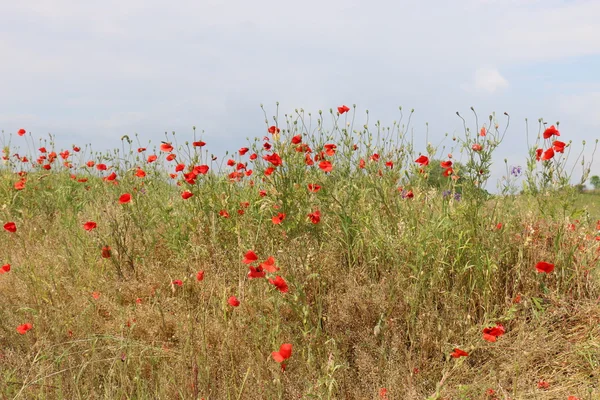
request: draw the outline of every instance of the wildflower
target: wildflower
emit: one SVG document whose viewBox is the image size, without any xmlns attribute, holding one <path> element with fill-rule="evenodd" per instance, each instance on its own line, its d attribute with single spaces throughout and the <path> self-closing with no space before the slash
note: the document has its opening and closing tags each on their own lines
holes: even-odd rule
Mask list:
<svg viewBox="0 0 600 400">
<path fill-rule="evenodd" d="M 151 163 L 157 160 L 157 156 L 155 155 L 150 155 L 149 157 L 148 155 L 147 162 L 150 163 Z"/>
<path fill-rule="evenodd" d="M 280 276 L 276 276 L 276 278 L 274 279 L 269 279 L 269 283 L 273 284 L 281 293 L 286 293 L 290 290 L 285 280 Z"/>
<path fill-rule="evenodd" d="M 454 348 L 453 352 L 449 355 L 454 358 L 467 357 L 469 354 L 466 352 L 458 348 Z"/>
<path fill-rule="evenodd" d="M 233 307 L 238 307 L 240 305 L 240 301 L 238 300 L 236 296 L 232 296 L 228 298 L 228 304 Z"/>
<path fill-rule="evenodd" d="M 95 292 L 91 292 L 93 293 L 91 294 L 94 299 L 97 300 L 100 298 L 101 294 L 100 292 L 94 291 Z"/>
<path fill-rule="evenodd" d="M 272 134 L 279 133 L 280 131 L 281 130 L 277 127 L 275 126 L 271 126 L 268 128 L 268 132 Z"/>
<path fill-rule="evenodd" d="M 182 280 L 177 279 L 172 281 L 172 284 L 180 287 L 184 285 L 183 284 Z"/>
<path fill-rule="evenodd" d="M 551 385 L 547 382 L 543 380 L 540 380 L 537 384 L 538 389 L 548 389 L 550 386 Z"/>
<path fill-rule="evenodd" d="M 263 270 L 261 266 L 256 267 L 252 266 L 249 266 L 248 278 L 251 279 L 259 278 L 263 278 L 266 276 L 266 272 Z"/>
<path fill-rule="evenodd" d="M 538 149 L 537 148 L 535 152 L 536 154 L 536 161 L 540 161 L 541 160 L 542 152 L 543 154 L 543 149 L 539 148 Z"/>
<path fill-rule="evenodd" d="M 196 280 L 199 281 L 203 281 L 204 277 L 204 272 L 205 271 L 201 270 L 197 272 L 196 276 Z"/>
<path fill-rule="evenodd" d="M 333 168 L 333 167 L 330 161 L 321 161 L 319 164 L 319 168 L 325 172 L 331 172 Z"/>
<path fill-rule="evenodd" d="M 33 327 L 31 323 L 26 323 L 17 327 L 16 329 L 19 334 L 23 335 L 33 328 L 31 327 Z"/>
<path fill-rule="evenodd" d="M 302 140 L 302 136 L 301 135 L 297 135 L 293 137 L 292 136 L 291 143 L 294 144 L 300 144 Z"/>
<path fill-rule="evenodd" d="M 334 156 L 336 151 L 337 146 L 334 144 L 324 144 L 325 152 L 328 156 Z"/>
<path fill-rule="evenodd" d="M 452 165 L 453 164 L 451 160 L 446 160 L 448 161 L 444 161 L 440 162 L 440 166 L 443 168 L 450 168 Z"/>
<path fill-rule="evenodd" d="M 243 147 L 239 149 L 239 153 L 241 157 L 242 156 L 246 154 L 249 150 L 249 148 L 245 147 Z"/>
<path fill-rule="evenodd" d="M 560 136 L 560 134 L 558 130 L 556 129 L 554 125 L 551 126 L 544 131 L 543 136 L 544 139 L 548 139 L 552 136 Z"/>
<path fill-rule="evenodd" d="M 120 195 L 119 202 L 121 204 L 126 204 L 130 202 L 131 200 L 131 194 L 127 193 Z"/>
<path fill-rule="evenodd" d="M 135 174 L 136 177 L 138 177 L 142 178 L 146 176 L 145 170 L 144 172 L 141 168 L 138 168 Z"/>
<path fill-rule="evenodd" d="M 88 231 L 91 231 L 97 227 L 97 226 L 96 222 L 91 221 L 87 221 L 83 226 L 84 229 Z"/>
<path fill-rule="evenodd" d="M 428 157 L 424 155 L 420 155 L 415 161 L 417 163 L 422 166 L 427 166 L 429 163 L 429 159 Z"/>
<path fill-rule="evenodd" d="M 548 274 L 552 272 L 554 270 L 555 266 L 556 265 L 547 262 L 541 261 L 537 263 L 535 267 L 539 273 L 544 273 Z"/>
<path fill-rule="evenodd" d="M 195 141 L 193 142 L 192 143 L 193 147 L 202 147 L 206 145 L 206 143 L 202 141 Z"/>
<path fill-rule="evenodd" d="M 336 108 L 338 109 L 339 114 L 343 114 L 349 111 L 351 109 L 345 105 L 343 105 Z"/>
<path fill-rule="evenodd" d="M 553 147 L 552 147 L 555 152 L 560 153 L 564 153 L 564 148 L 565 150 L 566 143 L 557 140 L 552 143 Z"/>
<path fill-rule="evenodd" d="M 0 275 L 6 273 L 8 273 L 11 269 L 11 265 L 9 264 L 5 264 L 1 267 L 0 268 Z"/>
<path fill-rule="evenodd" d="M 317 224 L 320 222 L 321 214 L 319 210 L 315 210 L 314 212 L 308 214 L 309 219 L 310 219 L 313 224 Z"/>
<path fill-rule="evenodd" d="M 107 168 L 106 164 L 102 163 L 100 163 L 96 165 L 96 169 L 100 171 L 104 171 L 108 169 Z"/>
<path fill-rule="evenodd" d="M 186 200 L 192 197 L 193 195 L 193 193 L 189 191 L 184 191 L 183 193 L 182 191 L 181 197 L 185 200 Z"/>
<path fill-rule="evenodd" d="M 277 271 L 280 269 L 275 265 L 275 261 L 274 257 L 270 256 L 267 260 L 260 264 L 260 268 L 261 268 L 266 271 L 272 273 Z"/>
<path fill-rule="evenodd" d="M 279 363 L 281 363 L 286 360 L 290 358 L 292 353 L 292 344 L 287 343 L 283 343 L 280 347 L 279 351 L 273 352 L 272 351 L 272 356 L 275 361 Z"/>
<path fill-rule="evenodd" d="M 502 325 L 498 324 L 494 327 L 490 327 L 484 328 L 483 333 L 483 339 L 490 342 L 496 342 L 497 338 L 505 333 L 505 329 Z"/>
<path fill-rule="evenodd" d="M 101 254 L 102 258 L 110 258 L 111 256 L 111 248 L 108 246 L 103 246 L 101 250 Z"/>
<path fill-rule="evenodd" d="M 474 143 L 471 148 L 473 149 L 471 150 L 478 152 L 482 150 L 484 148 L 478 143 Z"/>
<path fill-rule="evenodd" d="M 245 255 L 243 260 L 241 261 L 245 264 L 249 264 L 253 262 L 258 260 L 258 257 L 254 251 L 250 250 L 245 254 Z"/>
<path fill-rule="evenodd" d="M 22 128 L 18 130 L 17 133 L 20 136 L 24 136 L 26 134 L 26 130 Z"/>
<path fill-rule="evenodd" d="M 321 188 L 321 186 L 317 184 L 311 184 L 313 183 L 309 184 L 308 185 L 308 190 L 315 193 L 319 191 Z"/>
<path fill-rule="evenodd" d="M 228 218 L 230 217 L 229 213 L 225 210 L 220 210 L 219 213 L 220 216 L 224 218 Z"/>
<path fill-rule="evenodd" d="M 541 160 L 549 160 L 553 158 L 554 156 L 554 150 L 551 148 L 550 148 L 545 151 L 544 150 L 542 157 L 541 155 Z"/>
<path fill-rule="evenodd" d="M 483 126 L 482 127 L 480 130 L 480 135 L 481 137 L 485 137 L 486 135 L 486 128 L 487 127 Z"/>
<path fill-rule="evenodd" d="M 283 213 L 279 213 L 278 215 L 273 217 L 272 220 L 273 224 L 275 224 L 277 225 L 282 223 L 286 216 L 287 215 Z"/>
<path fill-rule="evenodd" d="M 17 229 L 16 224 L 13 222 L 8 222 L 3 225 L 5 226 L 3 226 L 6 231 L 13 233 L 15 233 Z"/>
</svg>

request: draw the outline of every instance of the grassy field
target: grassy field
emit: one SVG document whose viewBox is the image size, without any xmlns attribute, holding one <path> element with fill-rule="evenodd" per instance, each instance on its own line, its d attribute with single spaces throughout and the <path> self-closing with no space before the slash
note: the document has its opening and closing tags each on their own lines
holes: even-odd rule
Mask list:
<svg viewBox="0 0 600 400">
<path fill-rule="evenodd" d="M 515 186 L 527 181 L 522 194 L 487 195 L 481 188 L 489 175 L 494 150 L 503 137 L 498 128 L 467 130 L 449 151 L 409 140 L 403 124 L 387 129 L 355 128 L 349 111 L 331 112 L 331 127 L 326 129 L 323 115 L 311 122 L 303 113 L 266 126 L 265 134 L 223 158 L 214 159 L 202 137 L 167 136 L 161 145 L 142 145 L 124 137 L 113 152 L 97 153 L 87 146 L 59 149 L 26 133 L 4 137 L 4 161 L 0 175 L 0 301 L 0 399 L 486 399 L 600 399 L 600 289 L 598 278 L 600 214 L 598 193 L 575 193 L 563 172 L 568 150 L 561 154 L 556 135 L 542 128 L 534 148 L 522 150 L 529 161 L 523 176 L 514 176 Z"/>
</svg>

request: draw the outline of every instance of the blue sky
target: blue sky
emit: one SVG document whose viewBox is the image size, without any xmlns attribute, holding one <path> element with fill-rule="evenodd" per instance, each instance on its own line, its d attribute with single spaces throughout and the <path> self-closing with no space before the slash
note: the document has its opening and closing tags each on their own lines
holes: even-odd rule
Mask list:
<svg viewBox="0 0 600 400">
<path fill-rule="evenodd" d="M 578 150 L 582 139 L 591 142 L 600 136 L 600 57 L 600 1 L 518 0 L 395 1 L 363 0 L 294 2 L 259 0 L 253 2 L 204 0 L 163 2 L 150 0 L 104 1 L 31 0 L 24 2 L 0 1 L 0 75 L 2 79 L 0 102 L 0 128 L 12 133 L 23 127 L 37 135 L 55 134 L 60 145 L 92 143 L 97 150 L 115 142 L 123 135 L 135 133 L 158 142 L 165 131 L 175 131 L 184 139 L 194 125 L 205 132 L 205 139 L 216 153 L 242 146 L 247 136 L 263 136 L 264 118 L 259 106 L 262 102 L 272 113 L 278 100 L 282 111 L 327 109 L 343 104 L 358 104 L 360 122 L 365 109 L 369 109 L 372 121 L 380 119 L 385 126 L 397 118 L 398 106 L 415 110 L 414 133 L 424 132 L 428 121 L 431 138 L 442 138 L 445 133 L 460 133 L 462 125 L 455 112 L 467 115 L 473 105 L 483 118 L 493 111 L 511 113 L 511 127 L 498 158 L 508 157 L 512 164 L 524 164 L 524 118 L 560 121 L 563 139 L 573 140 Z M 594 161 L 593 172 L 600 174 L 600 160 Z"/>
</svg>

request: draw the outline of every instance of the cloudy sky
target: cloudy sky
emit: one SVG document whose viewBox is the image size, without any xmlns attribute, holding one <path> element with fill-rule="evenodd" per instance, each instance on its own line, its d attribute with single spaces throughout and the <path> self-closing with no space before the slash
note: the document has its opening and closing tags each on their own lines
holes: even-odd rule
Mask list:
<svg viewBox="0 0 600 400">
<path fill-rule="evenodd" d="M 97 150 L 117 142 L 122 135 L 135 133 L 158 142 L 165 131 L 176 131 L 181 139 L 189 137 L 193 125 L 206 132 L 204 138 L 215 152 L 242 146 L 247 136 L 263 136 L 264 124 L 261 103 L 272 113 L 278 100 L 282 111 L 327 109 L 343 104 L 356 104 L 360 121 L 366 108 L 372 118 L 388 125 L 398 118 L 398 106 L 415 110 L 415 136 L 424 135 L 426 121 L 433 139 L 460 132 L 463 125 L 454 112 L 469 115 L 471 105 L 484 117 L 494 111 L 511 113 L 512 122 L 500 157 L 508 156 L 512 164 L 525 164 L 525 117 L 534 123 L 541 117 L 550 122 L 561 121 L 562 138 L 574 141 L 578 150 L 583 139 L 591 142 L 600 136 L 600 35 L 600 0 L 421 0 L 271 1 L 205 0 L 164 2 L 151 0 L 101 1 L 42 0 L 14 1 L 0 0 L 0 129 L 11 133 L 23 127 L 37 135 L 55 134 L 61 145 L 92 143 Z M 593 171 L 600 175 L 600 161 L 595 161 Z"/>
</svg>

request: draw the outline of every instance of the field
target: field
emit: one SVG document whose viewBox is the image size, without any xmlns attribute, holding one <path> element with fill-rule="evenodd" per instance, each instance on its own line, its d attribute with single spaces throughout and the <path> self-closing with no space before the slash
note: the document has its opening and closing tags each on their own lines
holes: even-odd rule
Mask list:
<svg viewBox="0 0 600 400">
<path fill-rule="evenodd" d="M 600 399 L 600 285 L 597 266 L 600 255 L 600 194 L 576 192 L 564 171 L 572 145 L 564 145 L 569 131 L 541 124 L 531 149 L 522 149 L 528 165 L 512 172 L 497 195 L 483 190 L 493 164 L 493 153 L 505 136 L 492 115 L 485 126 L 478 123 L 444 149 L 409 137 L 409 126 L 399 122 L 388 128 L 354 124 L 353 110 L 343 107 L 311 117 L 302 111 L 266 123 L 264 134 L 221 158 L 210 154 L 211 141 L 198 135 L 168 134 L 162 143 L 148 144 L 126 136 L 109 152 L 95 152 L 88 144 L 61 149 L 24 131 L 2 137 L 4 165 L 0 166 L 0 376 L 0 399 L 486 399 Z"/>
</svg>

